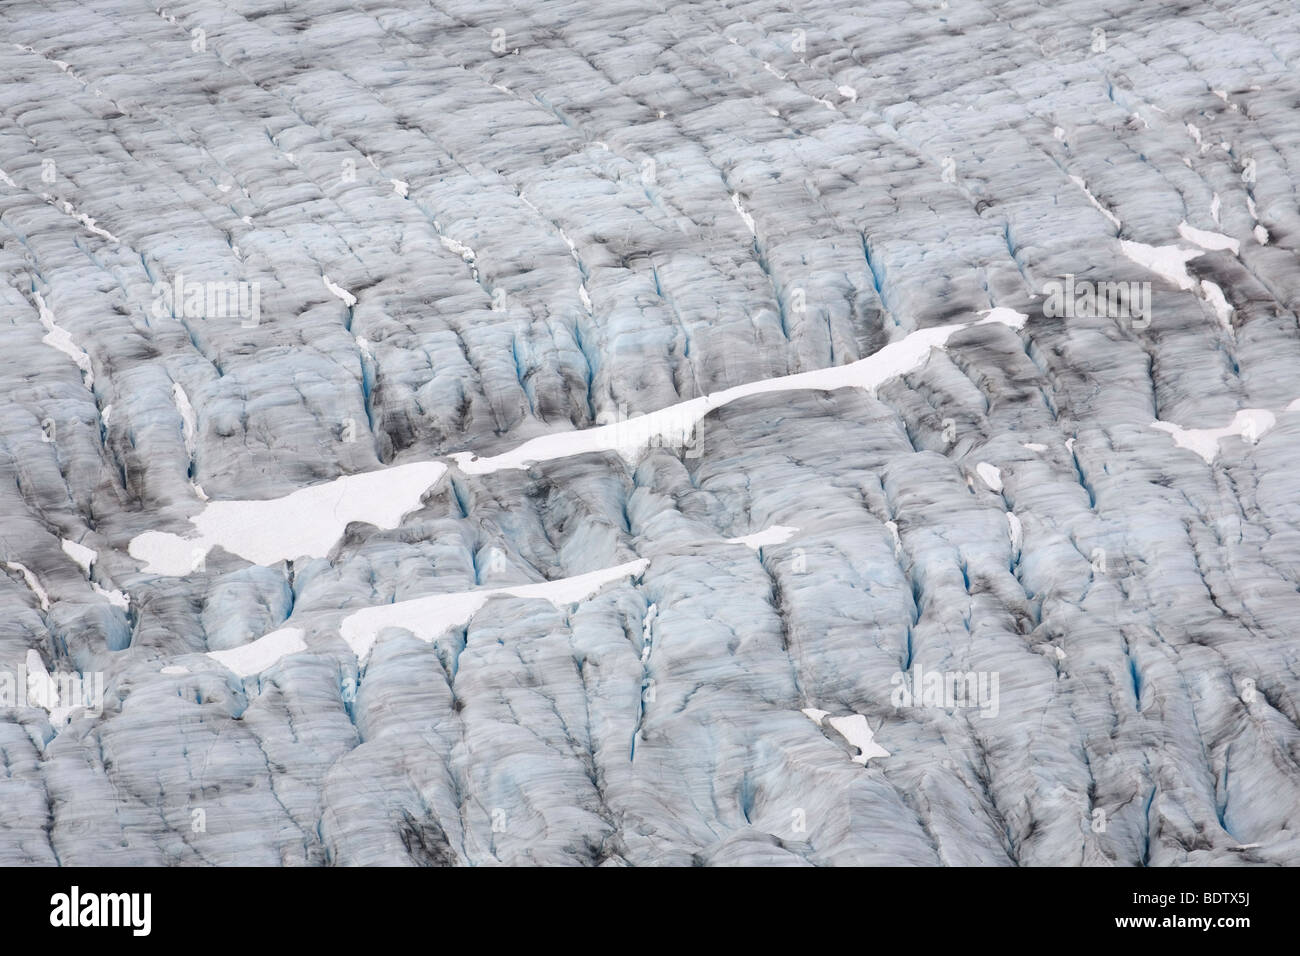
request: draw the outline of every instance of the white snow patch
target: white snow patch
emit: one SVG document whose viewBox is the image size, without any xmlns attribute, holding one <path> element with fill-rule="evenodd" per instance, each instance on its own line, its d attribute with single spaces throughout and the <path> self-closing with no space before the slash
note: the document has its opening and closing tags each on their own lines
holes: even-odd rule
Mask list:
<svg viewBox="0 0 1300 956">
<path fill-rule="evenodd" d="M 851 745 L 859 749 L 859 755 L 852 758 L 856 762 L 865 766 L 872 757 L 889 757 L 890 753 L 874 741 L 874 733 L 870 728 L 865 716 L 855 714 L 841 717 L 830 717 L 828 722 Z"/>
<path fill-rule="evenodd" d="M 998 324 L 1021 330 L 1029 316 L 1008 308 L 989 309 L 979 321 L 917 330 L 877 351 L 873 355 L 850 364 L 747 383 L 722 391 L 672 405 L 637 418 L 639 433 L 647 443 L 661 437 L 669 448 L 685 442 L 696 425 L 711 411 L 742 398 L 760 394 L 804 390 L 832 390 L 851 387 L 873 390 L 886 381 L 923 366 L 933 348 L 943 348 L 953 334 L 975 325 Z M 484 474 L 506 469 L 523 469 L 535 463 L 584 454 L 607 452 L 627 453 L 627 424 L 615 422 L 608 425 L 542 436 L 525 442 L 510 451 L 483 459 L 468 451 L 450 455 L 464 474 Z"/>
<path fill-rule="evenodd" d="M 285 656 L 306 650 L 303 629 L 295 627 L 287 627 L 269 633 L 245 645 L 227 650 L 208 652 L 207 656 L 221 664 L 241 678 L 246 678 L 261 673 L 275 664 Z"/>
<path fill-rule="evenodd" d="M 89 577 L 93 563 L 97 560 L 99 554 L 95 550 L 65 538 L 61 542 L 62 549 L 82 570 Z M 98 595 L 104 598 L 111 604 L 125 610 L 129 608 L 130 596 L 119 590 L 108 590 L 91 580 L 91 589 Z"/>
<path fill-rule="evenodd" d="M 653 625 L 658 613 L 657 603 L 651 603 L 647 609 L 643 623 L 642 641 L 643 641 L 641 661 L 644 665 L 649 659 L 653 649 Z"/>
<path fill-rule="evenodd" d="M 91 566 L 98 556 L 96 551 L 64 537 L 61 541 L 62 550 L 88 575 L 90 572 Z"/>
<path fill-rule="evenodd" d="M 1186 270 L 1186 262 L 1203 254 L 1203 250 L 1198 249 L 1192 250 L 1182 248 L 1176 245 L 1158 247 L 1128 240 L 1121 240 L 1121 249 L 1126 257 L 1163 277 L 1181 289 L 1191 291 L 1195 286 L 1195 282 Z"/>
<path fill-rule="evenodd" d="M 838 86 L 838 91 L 840 95 L 848 99 L 852 102 L 856 102 L 858 94 L 854 87 L 846 85 Z"/>
<path fill-rule="evenodd" d="M 557 607 L 578 603 L 592 596 L 608 583 L 642 573 L 649 563 L 645 558 L 567 578 L 519 586 L 465 591 L 436 595 L 362 609 L 347 616 L 341 622 L 340 633 L 362 662 L 367 658 L 380 632 L 387 627 L 404 628 L 425 642 L 431 642 L 450 628 L 463 626 L 491 597 L 498 596 L 548 600 Z"/>
<path fill-rule="evenodd" d="M 394 188 L 394 192 L 403 198 L 408 198 L 409 183 L 396 179 L 391 179 L 390 181 Z"/>
<path fill-rule="evenodd" d="M 479 273 L 476 261 L 476 254 L 470 246 L 442 233 L 440 224 L 435 220 L 435 228 L 439 233 L 440 242 L 445 248 L 461 257 L 470 266 L 471 274 L 475 282 L 479 282 Z"/>
<path fill-rule="evenodd" d="M 13 188 L 17 188 L 17 184 L 0 168 L 0 181 Z"/>
<path fill-rule="evenodd" d="M 98 595 L 104 598 L 111 604 L 124 610 L 129 608 L 130 600 L 130 596 L 119 590 L 108 590 L 93 581 L 91 583 L 92 590 Z"/>
<path fill-rule="evenodd" d="M 731 200 L 733 205 L 744 221 L 751 234 L 757 236 L 754 218 L 745 210 L 742 204 L 738 193 L 732 193 Z"/>
<path fill-rule="evenodd" d="M 328 291 L 340 299 L 350 308 L 356 305 L 357 300 L 355 296 L 340 286 L 331 281 L 328 275 L 322 275 L 323 282 Z"/>
<path fill-rule="evenodd" d="M 1239 251 L 1239 241 L 1221 233 L 1201 230 L 1193 227 L 1183 220 L 1178 227 L 1179 234 L 1185 239 L 1210 251 L 1230 250 L 1235 256 Z"/>
<path fill-rule="evenodd" d="M 444 247 L 460 256 L 467 262 L 472 262 L 477 258 L 473 248 L 450 237 L 442 234 L 439 239 Z"/>
<path fill-rule="evenodd" d="M 1232 312 L 1219 286 L 1205 279 L 1199 283 L 1189 273 L 1186 267 L 1187 262 L 1204 254 L 1204 249 L 1185 249 L 1176 245 L 1158 247 L 1127 240 L 1121 240 L 1122 251 L 1131 260 L 1156 273 L 1181 289 L 1196 293 L 1210 304 L 1223 327 L 1231 330 L 1230 320 Z M 1178 229 L 1184 237 L 1205 245 L 1206 249 L 1230 248 L 1235 253 L 1238 247 L 1237 241 L 1221 234 L 1194 229 L 1183 222 Z"/>
<path fill-rule="evenodd" d="M 160 674 L 171 675 L 185 675 L 191 673 L 188 667 L 181 665 L 168 665 L 160 669 Z"/>
<path fill-rule="evenodd" d="M 1087 187 L 1085 181 L 1082 177 L 1071 175 L 1071 179 L 1076 185 L 1085 195 L 1091 204 L 1101 212 L 1116 228 L 1120 228 L 1122 224 L 1120 220 L 1107 208 L 1101 203 Z"/>
<path fill-rule="evenodd" d="M 1009 533 L 1012 550 L 1017 552 L 1020 548 L 1023 537 L 1023 528 L 1020 519 L 1011 511 L 1006 512 L 1009 529 Z"/>
<path fill-rule="evenodd" d="M 113 242 L 117 243 L 121 241 L 110 232 L 97 226 L 96 220 L 85 214 L 77 213 L 71 203 L 65 201 L 63 204 L 64 211 L 75 218 L 80 222 L 92 233 L 108 239 Z"/>
<path fill-rule="evenodd" d="M 191 468 L 193 470 L 196 448 L 196 436 L 197 432 L 195 412 L 183 387 L 178 383 L 173 383 L 172 390 L 173 402 L 182 420 L 182 436 Z M 190 485 L 196 496 L 203 501 L 209 500 L 207 495 L 199 484 L 191 478 Z"/>
<path fill-rule="evenodd" d="M 829 711 L 822 710 L 810 707 L 804 708 L 801 711 L 820 727 L 824 718 L 829 715 Z"/>
<path fill-rule="evenodd" d="M 1253 230 L 1253 235 L 1259 245 L 1266 245 L 1270 237 L 1266 228 L 1260 224 L 1256 224 Z"/>
<path fill-rule="evenodd" d="M 1231 320 L 1234 309 L 1228 304 L 1220 286 L 1208 280 L 1202 280 L 1200 285 L 1204 297 L 1213 309 L 1221 326 L 1227 330 L 1231 330 Z"/>
<path fill-rule="evenodd" d="M 579 265 L 581 270 L 581 257 L 574 242 L 561 227 L 557 227 L 557 233 L 568 248 L 572 257 Z M 526 200 L 524 201 L 540 215 L 540 211 L 531 203 Z"/>
<path fill-rule="evenodd" d="M 1276 423 L 1274 413 L 1264 409 L 1243 409 L 1238 411 L 1229 425 L 1215 429 L 1186 429 L 1172 423 L 1157 420 L 1150 423 L 1150 427 L 1169 433 L 1179 447 L 1190 449 L 1202 457 L 1207 463 L 1211 463 L 1218 454 L 1218 446 L 1220 439 L 1231 436 L 1238 436 L 1247 442 L 1253 444 Z"/>
<path fill-rule="evenodd" d="M 982 310 L 977 314 L 984 316 L 975 325 L 996 324 L 1001 324 L 1018 331 L 1023 329 L 1028 319 L 1028 315 L 1007 307 L 999 307 L 986 310 Z M 964 323 L 957 328 L 965 328 Z"/>
<path fill-rule="evenodd" d="M 71 358 L 83 373 L 83 380 L 87 388 L 93 388 L 94 376 L 89 355 L 75 343 L 70 333 L 55 324 L 54 316 L 40 293 L 35 291 L 34 295 L 42 324 L 48 331 L 41 341 L 58 350 Z"/>
<path fill-rule="evenodd" d="M 37 596 L 42 611 L 48 611 L 50 606 L 48 594 L 40 584 L 35 575 L 25 566 L 17 562 L 7 562 L 7 567 L 11 570 L 21 574 L 28 588 Z"/>
<path fill-rule="evenodd" d="M 1211 214 L 1212 218 L 1216 224 L 1221 224 L 1220 219 L 1221 200 L 1218 194 L 1214 193 L 1212 198 L 1211 207 Z"/>
<path fill-rule="evenodd" d="M 190 519 L 198 534 L 188 537 L 153 531 L 145 532 L 132 539 L 127 550 L 132 557 L 145 563 L 144 571 L 170 576 L 182 576 L 191 572 L 207 551 L 216 545 L 257 565 L 268 565 L 302 556 L 325 557 L 351 521 L 362 521 L 386 530 L 397 527 L 404 515 L 418 508 L 422 494 L 443 476 L 447 466 L 439 462 L 418 462 L 340 478 L 306 488 L 277 499 L 210 501 L 200 513 Z"/>
<path fill-rule="evenodd" d="M 752 549 L 757 550 L 764 546 L 784 543 L 789 540 L 799 528 L 789 526 L 773 525 L 761 531 L 744 536 L 726 539 L 728 543 L 737 544 L 742 544 Z"/>
<path fill-rule="evenodd" d="M 182 434 L 185 447 L 190 458 L 193 459 L 196 445 L 196 414 L 183 387 L 178 383 L 172 383 L 172 396 L 174 404 L 182 421 Z"/>
<path fill-rule="evenodd" d="M 1027 443 L 1022 443 L 1022 447 L 1035 452 L 1040 453 L 1047 451 L 1047 445 L 1040 443 L 1029 442 Z"/>
<path fill-rule="evenodd" d="M 902 542 L 897 523 L 890 519 L 883 524 L 890 532 L 893 543 L 894 555 L 896 559 L 900 557 L 902 553 Z"/>
<path fill-rule="evenodd" d="M 58 729 L 62 729 L 68 722 L 74 711 L 81 709 L 85 705 L 67 706 L 50 705 L 60 700 L 61 696 L 58 684 L 45 668 L 39 653 L 34 649 L 28 649 L 26 659 L 26 704 L 47 710 L 51 724 Z"/>
<path fill-rule="evenodd" d="M 986 486 L 995 492 L 1002 492 L 1003 486 L 1000 471 L 996 466 L 986 462 L 979 462 L 976 467 L 976 471 Z"/>
</svg>

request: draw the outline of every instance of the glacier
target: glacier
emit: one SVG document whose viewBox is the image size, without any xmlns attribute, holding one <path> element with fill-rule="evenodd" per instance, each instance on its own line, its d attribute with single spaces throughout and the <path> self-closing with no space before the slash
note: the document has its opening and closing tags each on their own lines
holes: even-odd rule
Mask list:
<svg viewBox="0 0 1300 956">
<path fill-rule="evenodd" d="M 0 866 L 583 865 L 1262 866 L 1300 860 L 1300 402 L 1299 11 L 1262 0 L 978 1 L 551 3 L 213 0 L 15 0 L 0 6 L 0 629 Z"/>
</svg>

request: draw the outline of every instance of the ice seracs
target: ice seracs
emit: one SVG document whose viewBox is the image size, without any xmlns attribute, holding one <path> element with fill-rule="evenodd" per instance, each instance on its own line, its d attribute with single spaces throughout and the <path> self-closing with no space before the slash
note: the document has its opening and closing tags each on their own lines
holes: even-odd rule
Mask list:
<svg viewBox="0 0 1300 956">
<path fill-rule="evenodd" d="M 935 348 L 942 349 L 954 334 L 976 325 L 999 324 L 1017 330 L 1023 327 L 1029 316 L 1008 307 L 987 309 L 977 321 L 916 330 L 858 362 L 747 383 L 706 396 L 680 402 L 636 419 L 639 431 L 645 435 L 647 445 L 654 439 L 663 439 L 669 444 L 679 444 L 710 411 L 749 396 L 800 390 L 832 390 L 851 387 L 874 390 L 887 381 L 921 367 Z M 627 426 L 620 422 L 591 428 L 542 436 L 525 442 L 514 449 L 485 459 L 470 452 L 455 453 L 449 456 L 464 474 L 486 474 L 505 469 L 521 469 L 543 462 L 576 455 L 627 450 Z"/>
<path fill-rule="evenodd" d="M 872 4 L 636 5 L 442 2 L 396 17 L 384 6 L 297 0 L 233 18 L 202 2 L 156 17 L 151 3 L 113 3 L 0 5 L 0 71 L 14 77 L 0 153 L 0 257 L 11 280 L 0 292 L 0 621 L 0 865 L 1207 865 L 1300 863 L 1300 773 L 1292 760 L 1299 641 L 1287 624 L 1297 578 L 1300 429 L 1300 333 L 1289 319 L 1296 291 L 1294 58 L 1300 15 L 1254 19 L 1229 4 L 1113 4 L 1093 23 L 1046 3 L 1010 32 L 969 3 L 932 0 L 896 17 Z M 103 671 L 110 703 L 60 732 L 4 684 L 35 648 L 37 686 Z M 150 285 L 182 276 L 268 291 L 268 321 L 205 306 L 177 322 L 150 307 Z M 38 318 L 36 290 L 94 371 L 93 391 Z M 1092 286 L 1071 315 L 1048 307 L 1046 281 L 1072 273 Z M 364 471 L 372 482 L 354 500 L 297 503 Z M 182 573 L 169 578 L 127 554 L 141 533 Z M 443 475 L 423 492 L 390 484 L 415 462 Z M 1128 259 L 1119 240 L 1164 268 L 1173 282 Z"/>
</svg>

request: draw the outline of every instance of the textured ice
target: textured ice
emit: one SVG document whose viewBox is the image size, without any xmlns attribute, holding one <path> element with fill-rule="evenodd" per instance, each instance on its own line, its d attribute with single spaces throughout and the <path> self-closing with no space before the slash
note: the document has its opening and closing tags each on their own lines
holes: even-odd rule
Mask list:
<svg viewBox="0 0 1300 956">
<path fill-rule="evenodd" d="M 1300 17 L 1292 3 L 909 2 L 419 3 L 331 0 L 146 3 L 130 0 L 13 0 L 0 10 L 0 692 L 0 863 L 55 865 L 1251 865 L 1300 863 L 1300 505 L 1300 207 L 1297 202 Z M 1143 288 L 1143 314 L 1112 314 L 1110 298 L 1049 316 L 1049 284 L 1068 276 L 1078 289 Z M 102 706 L 80 706 L 67 687 L 102 678 Z M 183 282 L 195 298 L 178 309 L 154 294 Z"/>
</svg>

